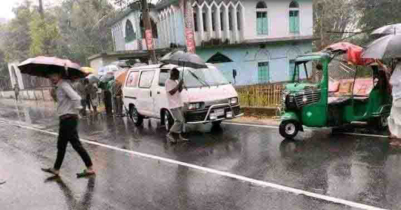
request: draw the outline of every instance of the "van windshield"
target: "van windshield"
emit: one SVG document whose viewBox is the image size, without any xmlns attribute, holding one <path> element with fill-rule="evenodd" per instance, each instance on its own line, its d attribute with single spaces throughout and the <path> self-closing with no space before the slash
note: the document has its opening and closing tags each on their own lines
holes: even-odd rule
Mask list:
<svg viewBox="0 0 401 210">
<path fill-rule="evenodd" d="M 230 83 L 228 81 L 218 69 L 210 68 L 206 68 L 204 69 L 185 69 L 184 72 L 184 82 L 186 87 L 188 88 L 207 87 L 211 86 L 226 85 Z M 161 69 L 159 80 L 159 85 L 163 87 L 165 86 L 166 79 L 167 80 L 170 76 L 170 70 L 168 69 Z M 181 76 L 183 75 L 181 70 Z"/>
<path fill-rule="evenodd" d="M 184 82 L 186 87 L 188 88 L 192 88 L 208 86 L 211 86 L 226 85 L 230 83 L 228 81 L 218 69 L 210 68 L 205 68 L 203 69 L 185 69 L 184 72 Z"/>
</svg>

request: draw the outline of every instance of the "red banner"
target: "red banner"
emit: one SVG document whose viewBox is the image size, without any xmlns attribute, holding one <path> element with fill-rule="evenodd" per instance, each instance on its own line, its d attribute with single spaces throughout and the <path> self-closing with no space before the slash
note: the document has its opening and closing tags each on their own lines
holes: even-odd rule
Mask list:
<svg viewBox="0 0 401 210">
<path fill-rule="evenodd" d="M 147 50 L 153 50 L 154 48 L 153 43 L 153 39 L 152 30 L 149 30 L 149 29 L 145 31 L 145 36 L 146 40 Z"/>
<path fill-rule="evenodd" d="M 191 3 L 193 1 L 189 0 L 181 0 L 180 2 L 180 6 L 182 11 L 184 15 L 185 33 L 186 39 L 187 51 L 191 53 L 195 53 L 196 49 L 195 37 L 193 26 L 193 11 Z"/>
<path fill-rule="evenodd" d="M 195 41 L 194 32 L 192 29 L 188 29 L 187 27 L 186 32 L 186 37 L 187 51 L 191 53 L 195 53 L 196 49 L 196 45 Z"/>
</svg>

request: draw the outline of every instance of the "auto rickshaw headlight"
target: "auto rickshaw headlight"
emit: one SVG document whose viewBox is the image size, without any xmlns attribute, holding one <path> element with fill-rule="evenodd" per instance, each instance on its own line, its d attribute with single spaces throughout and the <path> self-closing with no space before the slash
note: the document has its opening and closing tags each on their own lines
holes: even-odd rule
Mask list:
<svg viewBox="0 0 401 210">
<path fill-rule="evenodd" d="M 303 96 L 303 100 L 302 98 L 303 103 L 307 103 L 308 100 L 307 96 Z"/>
</svg>

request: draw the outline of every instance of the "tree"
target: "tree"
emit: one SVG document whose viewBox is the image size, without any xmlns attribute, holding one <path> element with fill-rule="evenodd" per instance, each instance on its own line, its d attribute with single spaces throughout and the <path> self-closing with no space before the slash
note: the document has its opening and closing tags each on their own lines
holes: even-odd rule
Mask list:
<svg viewBox="0 0 401 210">
<path fill-rule="evenodd" d="M 30 47 L 30 56 L 33 57 L 41 55 L 53 56 L 57 54 L 57 43 L 60 36 L 57 24 L 56 17 L 51 14 L 46 14 L 45 18 L 42 14 L 35 13 L 30 23 L 30 34 L 32 41 Z"/>
<path fill-rule="evenodd" d="M 344 37 L 343 33 L 352 21 L 355 15 L 355 11 L 351 0 L 314 0 L 314 34 L 319 36 L 321 39 L 315 42 L 315 46 L 319 51 L 329 45 L 338 41 Z"/>
<path fill-rule="evenodd" d="M 6 26 L 6 30 L 5 39 L 7 42 L 4 47 L 6 61 L 9 62 L 17 60 L 23 60 L 29 57 L 30 50 L 30 46 L 32 41 L 30 34 L 29 26 L 30 22 L 33 17 L 33 12 L 31 7 L 31 3 L 27 0 L 17 8 L 14 8 L 14 12 L 16 17 L 10 21 L 8 25 Z"/>
<path fill-rule="evenodd" d="M 125 7 L 127 4 L 127 0 L 113 0 L 113 2 L 116 6 L 121 7 Z"/>
<path fill-rule="evenodd" d="M 81 65 L 87 64 L 87 58 L 91 55 L 111 50 L 112 45 L 112 41 L 110 29 L 107 25 L 107 20 L 114 15 L 114 7 L 106 0 L 67 0 L 57 9 L 58 17 L 58 24 L 61 38 L 58 43 L 58 52 L 61 56 L 65 56 L 81 63 Z"/>
<path fill-rule="evenodd" d="M 401 0 L 379 0 L 381 1 L 373 0 L 354 0 L 354 5 L 359 11 L 361 15 L 358 26 L 363 30 L 371 30 L 385 25 L 399 23 L 401 22 L 401 16 L 398 15 L 401 8 Z"/>
</svg>

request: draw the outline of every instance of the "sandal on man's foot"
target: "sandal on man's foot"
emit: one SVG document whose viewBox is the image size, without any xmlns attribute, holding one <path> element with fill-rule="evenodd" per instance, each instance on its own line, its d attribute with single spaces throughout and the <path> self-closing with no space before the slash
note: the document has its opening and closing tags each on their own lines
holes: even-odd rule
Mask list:
<svg viewBox="0 0 401 210">
<path fill-rule="evenodd" d="M 93 171 L 84 170 L 83 172 L 79 173 L 77 173 L 77 178 L 87 177 L 90 176 L 95 175 L 95 172 Z"/>
<path fill-rule="evenodd" d="M 59 173 L 54 170 L 55 169 L 49 168 L 42 168 L 41 170 L 48 173 L 52 174 L 56 176 L 59 176 Z"/>
</svg>

